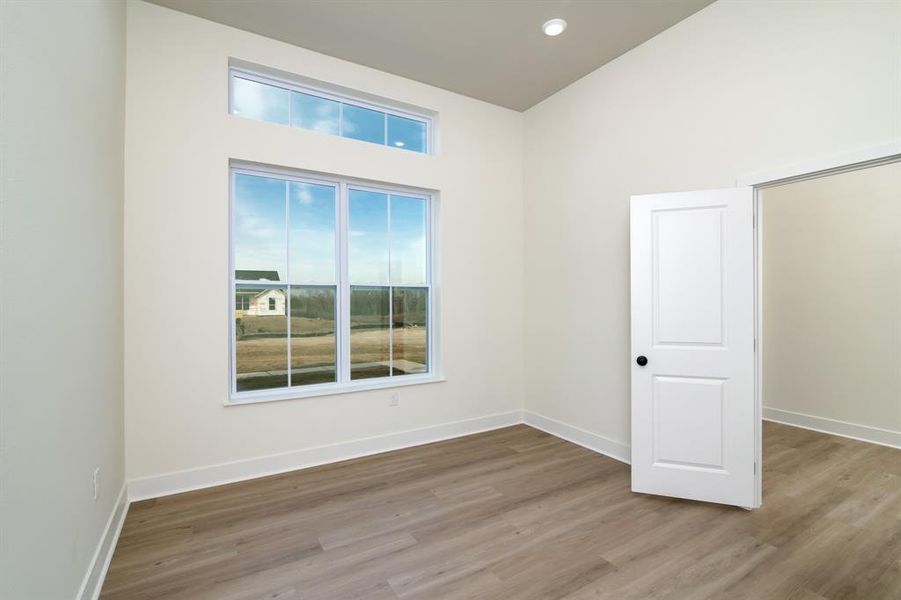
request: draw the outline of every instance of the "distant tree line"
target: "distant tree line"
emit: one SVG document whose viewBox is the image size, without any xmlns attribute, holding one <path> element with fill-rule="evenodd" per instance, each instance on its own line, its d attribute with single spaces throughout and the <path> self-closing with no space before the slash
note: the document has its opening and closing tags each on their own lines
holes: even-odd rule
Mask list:
<svg viewBox="0 0 901 600">
<path fill-rule="evenodd" d="M 387 325 L 389 313 L 389 288 L 356 288 L 352 290 L 350 304 L 352 319 L 355 327 L 365 323 Z M 394 327 L 411 326 L 425 326 L 427 321 L 428 299 L 428 290 L 424 288 L 392 288 L 393 319 Z"/>
<path fill-rule="evenodd" d="M 334 320 L 336 307 L 334 287 L 291 287 L 291 316 L 309 318 Z"/>
<path fill-rule="evenodd" d="M 311 286 L 307 287 L 296 286 L 291 288 L 290 309 L 291 317 L 330 320 L 335 320 L 336 307 L 335 288 Z M 350 300 L 352 319 L 355 325 L 387 325 L 389 309 L 389 288 L 364 287 L 352 289 Z M 428 290 L 424 288 L 396 288 L 392 289 L 393 316 L 392 320 L 395 327 L 410 326 L 425 326 L 427 322 L 428 300 Z"/>
</svg>

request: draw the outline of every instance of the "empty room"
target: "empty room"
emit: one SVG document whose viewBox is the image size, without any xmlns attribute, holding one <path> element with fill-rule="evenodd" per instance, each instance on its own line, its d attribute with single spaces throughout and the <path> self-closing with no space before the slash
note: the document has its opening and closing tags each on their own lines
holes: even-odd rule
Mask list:
<svg viewBox="0 0 901 600">
<path fill-rule="evenodd" d="M 676 599 L 893 600 L 901 599 L 901 0 L 0 0 L 0 600 Z"/>
</svg>

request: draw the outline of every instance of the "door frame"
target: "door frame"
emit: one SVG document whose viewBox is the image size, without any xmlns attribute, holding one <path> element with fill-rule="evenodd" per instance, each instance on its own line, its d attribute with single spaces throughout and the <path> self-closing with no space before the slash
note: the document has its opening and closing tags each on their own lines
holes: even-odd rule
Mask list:
<svg viewBox="0 0 901 600">
<path fill-rule="evenodd" d="M 901 140 L 890 142 L 793 164 L 781 168 L 753 173 L 740 177 L 736 181 L 736 187 L 753 187 L 754 242 L 754 272 L 755 356 L 754 375 L 755 419 L 755 505 L 748 508 L 756 508 L 762 505 L 762 466 L 763 376 L 762 272 L 763 266 L 762 205 L 760 199 L 760 190 L 767 188 L 901 161 Z"/>
</svg>

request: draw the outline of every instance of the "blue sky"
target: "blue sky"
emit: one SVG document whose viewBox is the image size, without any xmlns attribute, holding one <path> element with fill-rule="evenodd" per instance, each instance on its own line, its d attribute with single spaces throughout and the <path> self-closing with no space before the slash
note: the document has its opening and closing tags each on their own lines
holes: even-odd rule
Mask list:
<svg viewBox="0 0 901 600">
<path fill-rule="evenodd" d="M 370 109 L 260 83 L 234 76 L 232 85 L 233 93 L 233 109 L 235 113 L 248 118 L 287 125 L 290 114 L 291 126 L 338 135 L 341 128 L 345 137 L 381 144 L 418 152 L 426 152 L 426 127 L 423 122 Z M 343 125 L 339 124 L 343 111 Z"/>
<path fill-rule="evenodd" d="M 423 199 L 396 195 L 391 195 L 391 273 L 392 283 L 396 285 L 426 283 L 426 228 L 427 224 L 426 203 Z"/>
<path fill-rule="evenodd" d="M 330 186 L 286 181 L 272 178 L 239 174 L 235 178 L 235 270 L 253 270 L 278 271 L 280 281 L 286 281 L 288 274 L 285 228 L 285 203 L 286 185 L 289 193 L 291 281 L 303 283 L 334 283 L 336 278 L 335 256 L 335 189 Z M 388 284 L 388 194 L 350 189 L 349 275 L 351 283 Z M 421 199 L 398 195 L 391 195 L 391 272 L 394 285 L 424 284 L 426 280 L 426 202 Z"/>
<path fill-rule="evenodd" d="M 290 92 L 287 90 L 236 77 L 232 78 L 233 104 L 235 113 L 248 118 L 287 125 L 289 112 Z"/>
</svg>

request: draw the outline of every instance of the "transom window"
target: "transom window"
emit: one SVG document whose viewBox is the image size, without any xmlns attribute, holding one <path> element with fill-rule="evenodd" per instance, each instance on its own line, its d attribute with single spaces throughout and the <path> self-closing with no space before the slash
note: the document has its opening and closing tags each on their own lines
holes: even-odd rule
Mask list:
<svg viewBox="0 0 901 600">
<path fill-rule="evenodd" d="M 433 356 L 432 242 L 433 202 L 429 193 L 360 184 L 345 180 L 303 176 L 274 171 L 234 168 L 231 174 L 232 348 L 231 401 L 283 398 L 334 392 L 356 387 L 378 387 L 432 378 L 436 371 Z"/>
<path fill-rule="evenodd" d="M 421 153 L 430 153 L 431 121 L 429 117 L 289 83 L 242 70 L 232 68 L 230 72 L 230 109 L 232 114 L 248 118 L 316 131 Z"/>
</svg>

